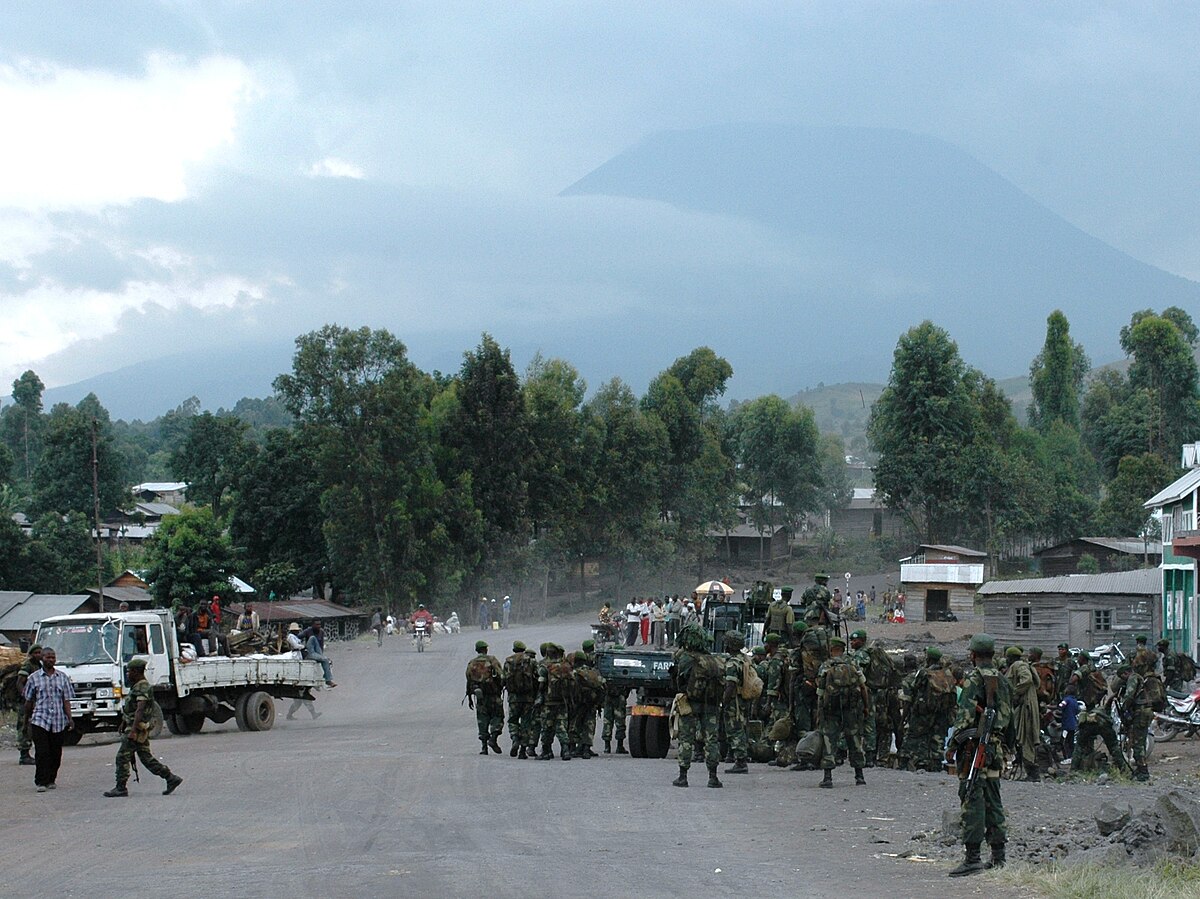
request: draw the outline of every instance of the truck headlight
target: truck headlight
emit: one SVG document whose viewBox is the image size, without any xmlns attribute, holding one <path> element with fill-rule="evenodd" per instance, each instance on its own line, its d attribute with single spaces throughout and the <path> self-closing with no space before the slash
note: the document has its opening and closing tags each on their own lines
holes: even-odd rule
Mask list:
<svg viewBox="0 0 1200 899">
<path fill-rule="evenodd" d="M 102 688 L 97 689 L 95 693 L 95 698 L 100 699 L 108 699 L 113 698 L 114 692 L 112 688 Z"/>
</svg>

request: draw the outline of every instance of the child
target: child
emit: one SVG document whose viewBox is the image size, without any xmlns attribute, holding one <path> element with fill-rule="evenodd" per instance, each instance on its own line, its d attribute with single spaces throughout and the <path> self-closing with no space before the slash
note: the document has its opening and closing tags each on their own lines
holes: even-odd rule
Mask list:
<svg viewBox="0 0 1200 899">
<path fill-rule="evenodd" d="M 1064 761 L 1070 761 L 1072 757 L 1075 738 L 1081 706 L 1076 697 L 1076 687 L 1072 685 L 1066 688 L 1064 698 L 1060 704 L 1064 743 Z"/>
</svg>

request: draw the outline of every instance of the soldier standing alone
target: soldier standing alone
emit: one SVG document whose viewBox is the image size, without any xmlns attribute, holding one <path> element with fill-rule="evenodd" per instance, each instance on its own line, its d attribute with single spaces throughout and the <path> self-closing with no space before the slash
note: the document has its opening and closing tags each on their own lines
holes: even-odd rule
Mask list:
<svg viewBox="0 0 1200 899">
<path fill-rule="evenodd" d="M 131 772 L 131 761 L 135 754 L 147 771 L 165 779 L 166 785 L 162 795 L 170 795 L 182 782 L 182 778 L 172 773 L 170 769 L 153 755 L 150 748 L 150 734 L 162 720 L 162 712 L 154 698 L 152 689 L 145 677 L 146 659 L 134 658 L 128 664 L 127 668 L 131 682 L 131 688 L 122 708 L 122 728 L 121 741 L 115 760 L 116 783 L 114 788 L 104 793 L 105 798 L 128 797 L 127 783 Z"/>
<path fill-rule="evenodd" d="M 844 739 L 847 747 L 849 759 L 855 771 L 855 785 L 864 785 L 863 768 L 865 764 L 862 737 L 865 712 L 869 703 L 869 696 L 863 674 L 845 653 L 846 643 L 841 636 L 830 638 L 830 657 L 821 667 L 817 677 L 817 688 L 819 715 L 819 727 L 824 738 L 821 764 L 824 774 L 820 787 L 832 788 L 832 772 L 836 764 L 835 755 L 839 742 Z"/>
<path fill-rule="evenodd" d="M 723 786 L 716 773 L 720 759 L 719 731 L 720 723 L 720 708 L 725 684 L 723 661 L 708 652 L 709 635 L 703 628 L 694 624 L 684 627 L 679 637 L 679 647 L 674 654 L 675 678 L 678 692 L 676 706 L 680 716 L 678 742 L 679 776 L 671 784 L 678 787 L 689 787 L 687 775 L 697 744 L 703 746 L 705 762 L 708 770 L 708 787 L 719 788 Z"/>
<path fill-rule="evenodd" d="M 502 667 L 497 659 L 487 653 L 488 644 L 480 639 L 475 645 L 477 656 L 468 663 L 466 671 L 466 695 L 471 708 L 475 711 L 481 748 L 480 755 L 487 755 L 490 750 L 497 754 L 503 753 L 497 740 L 504 727 L 504 715 L 502 692 L 504 683 Z"/>
</svg>

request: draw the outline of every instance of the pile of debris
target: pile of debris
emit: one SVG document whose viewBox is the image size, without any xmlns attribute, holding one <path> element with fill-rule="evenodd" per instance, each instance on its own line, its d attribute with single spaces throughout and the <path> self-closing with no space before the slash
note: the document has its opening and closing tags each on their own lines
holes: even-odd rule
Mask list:
<svg viewBox="0 0 1200 899">
<path fill-rule="evenodd" d="M 27 655 L 16 647 L 8 646 L 0 646 L 0 709 L 15 709 L 20 701 L 17 691 L 17 677 L 21 666 L 27 660 Z"/>
</svg>

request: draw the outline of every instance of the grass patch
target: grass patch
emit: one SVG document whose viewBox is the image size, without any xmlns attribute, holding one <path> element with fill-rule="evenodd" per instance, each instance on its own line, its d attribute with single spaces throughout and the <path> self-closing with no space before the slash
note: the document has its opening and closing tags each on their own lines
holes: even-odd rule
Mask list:
<svg viewBox="0 0 1200 899">
<path fill-rule="evenodd" d="M 1118 868 L 1091 864 L 1049 865 L 1010 864 L 994 875 L 997 881 L 1029 890 L 1048 899 L 1171 899 L 1200 896 L 1200 866 L 1180 862 L 1163 862 L 1151 868 Z"/>
</svg>

